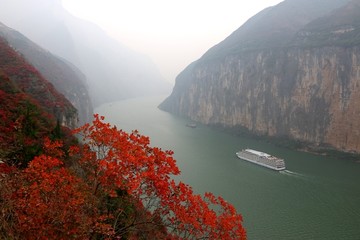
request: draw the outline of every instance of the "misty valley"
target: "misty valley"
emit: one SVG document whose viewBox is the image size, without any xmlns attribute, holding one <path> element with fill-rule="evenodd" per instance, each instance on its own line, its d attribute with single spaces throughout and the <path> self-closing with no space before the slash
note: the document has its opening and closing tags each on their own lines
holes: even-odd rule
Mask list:
<svg viewBox="0 0 360 240">
<path fill-rule="evenodd" d="M 0 0 L 0 110 L 0 239 L 295 239 L 336 239 L 357 240 L 360 235 L 360 173 L 360 13 L 360 0 L 286 0 L 260 11 L 178 73 L 173 87 L 150 57 L 126 46 L 97 25 L 73 15 L 65 9 L 61 0 Z M 249 148 L 254 159 L 241 159 L 237 153 Z M 271 167 L 263 162 L 281 160 L 281 166 Z"/>
</svg>

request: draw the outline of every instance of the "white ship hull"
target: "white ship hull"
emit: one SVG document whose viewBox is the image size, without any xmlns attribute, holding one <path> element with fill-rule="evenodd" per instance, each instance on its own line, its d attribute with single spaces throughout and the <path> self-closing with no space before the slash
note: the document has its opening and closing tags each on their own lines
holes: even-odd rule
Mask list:
<svg viewBox="0 0 360 240">
<path fill-rule="evenodd" d="M 244 156 L 243 152 L 237 152 L 236 154 L 238 158 L 239 158 L 246 161 L 262 166 L 273 170 L 279 171 L 286 170 L 285 163 L 283 162 L 283 166 L 276 166 L 270 165 L 261 161 L 262 160 L 258 158 L 260 157 L 258 156 L 253 157 L 256 159 L 252 159 L 249 157 Z M 250 151 L 252 151 L 256 152 L 258 151 L 252 150 L 250 148 Z M 268 154 L 266 154 L 261 152 L 257 152 L 260 153 L 266 155 Z M 283 161 L 282 159 L 280 160 Z M 270 156 L 269 154 L 268 156 Z"/>
</svg>

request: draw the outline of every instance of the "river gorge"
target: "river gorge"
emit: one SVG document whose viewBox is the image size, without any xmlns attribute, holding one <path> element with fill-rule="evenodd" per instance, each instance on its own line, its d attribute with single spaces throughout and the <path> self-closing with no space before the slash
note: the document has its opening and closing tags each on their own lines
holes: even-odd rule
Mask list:
<svg viewBox="0 0 360 240">
<path fill-rule="evenodd" d="M 323 156 L 297 151 L 272 144 L 271 142 L 247 136 L 237 136 L 199 124 L 194 128 L 185 127 L 189 120 L 172 115 L 156 108 L 166 96 L 138 98 L 105 104 L 95 109 L 95 112 L 105 116 L 107 121 L 126 131 L 137 129 L 142 134 L 150 137 L 151 145 L 174 151 L 174 156 L 181 171 L 180 180 L 192 186 L 196 192 L 201 193 L 209 191 L 222 196 L 228 201 L 232 203 L 243 216 L 248 238 L 257 240 L 268 239 L 327 239 L 340 239 L 355 240 L 360 238 L 360 189 L 358 184 L 360 180 L 360 163 L 353 159 L 339 158 L 332 156 Z M 236 157 L 235 152 L 247 147 L 260 150 L 285 159 L 287 170 L 279 173 L 241 160 Z"/>
</svg>

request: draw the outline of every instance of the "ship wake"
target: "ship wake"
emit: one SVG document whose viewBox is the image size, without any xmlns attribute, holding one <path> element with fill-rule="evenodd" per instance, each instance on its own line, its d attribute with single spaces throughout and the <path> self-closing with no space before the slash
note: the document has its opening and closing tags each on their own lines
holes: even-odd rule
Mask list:
<svg viewBox="0 0 360 240">
<path fill-rule="evenodd" d="M 295 172 L 288 170 L 282 170 L 284 171 L 280 171 L 280 173 L 291 176 L 302 178 L 306 178 L 307 177 L 303 174 Z"/>
</svg>

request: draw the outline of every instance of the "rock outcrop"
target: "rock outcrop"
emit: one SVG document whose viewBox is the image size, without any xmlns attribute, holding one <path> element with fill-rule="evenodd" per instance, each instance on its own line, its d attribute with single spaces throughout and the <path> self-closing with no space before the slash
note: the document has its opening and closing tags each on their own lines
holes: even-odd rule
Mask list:
<svg viewBox="0 0 360 240">
<path fill-rule="evenodd" d="M 317 147 L 333 148 L 342 151 L 360 153 L 360 71 L 360 18 L 358 18 L 360 7 L 359 1 L 311 1 L 316 5 L 324 4 L 321 13 L 309 14 L 302 24 L 291 24 L 287 26 L 292 29 L 292 34 L 286 33 L 283 40 L 277 44 L 272 37 L 279 28 L 274 26 L 260 47 L 243 43 L 241 39 L 252 39 L 254 33 L 244 37 L 247 30 L 257 32 L 248 26 L 256 27 L 255 20 L 262 24 L 278 22 L 283 23 L 279 18 L 269 18 L 271 12 L 284 11 L 291 5 L 296 5 L 300 12 L 312 6 L 310 1 L 288 0 L 271 9 L 266 9 L 222 42 L 207 52 L 202 58 L 188 66 L 177 78 L 173 93 L 160 105 L 161 109 L 207 124 L 235 128 L 244 128 L 256 134 L 277 137 L 283 137 L 305 143 Z M 298 22 L 291 18 L 285 23 Z M 236 42 L 236 36 L 241 36 Z"/>
</svg>

